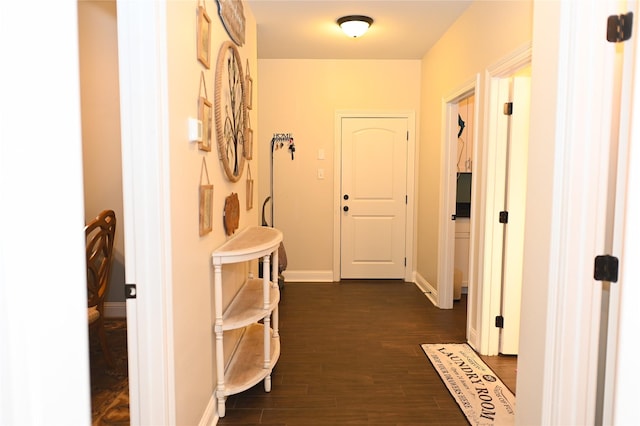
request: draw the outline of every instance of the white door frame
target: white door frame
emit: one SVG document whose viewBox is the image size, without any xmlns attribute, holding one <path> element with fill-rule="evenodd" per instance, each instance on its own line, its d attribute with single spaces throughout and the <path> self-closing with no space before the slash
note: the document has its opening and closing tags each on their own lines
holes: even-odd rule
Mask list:
<svg viewBox="0 0 640 426">
<path fill-rule="evenodd" d="M 605 177 L 608 173 L 612 110 L 613 68 L 616 47 L 604 41 L 607 16 L 617 11 L 617 2 L 560 0 L 556 2 L 534 0 L 532 75 L 531 142 L 529 146 L 528 193 L 535 196 L 535 203 L 528 204 L 525 234 L 525 255 L 521 325 L 520 356 L 518 360 L 518 397 L 517 424 L 595 424 L 596 380 L 599 337 L 601 287 L 593 279 L 593 258 L 603 252 L 608 192 Z"/>
<path fill-rule="evenodd" d="M 620 254 L 620 267 L 618 283 L 612 286 L 611 297 L 611 311 L 617 309 L 616 321 L 609 321 L 609 343 L 607 347 L 608 364 L 612 367 L 608 371 L 603 404 L 604 424 L 632 424 L 637 418 L 637 398 L 633 390 L 637 382 L 637 374 L 629 374 L 638 365 L 635 355 L 637 344 L 637 326 L 640 322 L 640 312 L 637 308 L 637 302 L 640 298 L 640 287 L 637 283 L 640 272 L 640 263 L 631 259 L 640 259 L 640 223 L 637 219 L 640 215 L 640 86 L 640 55 L 638 51 L 640 41 L 637 34 L 627 43 L 632 43 L 635 56 L 624 64 L 625 70 L 624 93 L 628 96 L 621 115 L 619 160 L 618 165 L 619 179 L 626 177 L 626 190 L 621 188 L 618 198 L 621 204 L 616 206 L 616 230 L 613 243 L 613 255 Z M 640 8 L 639 1 L 628 1 L 635 15 Z"/>
<path fill-rule="evenodd" d="M 170 231 L 170 207 L 168 173 L 169 154 L 167 53 L 166 1 L 132 1 L 118 0 L 118 44 L 121 114 L 123 190 L 126 283 L 137 284 L 137 299 L 127 299 L 130 400 L 130 424 L 175 424 L 175 393 L 173 360 Z"/>
<path fill-rule="evenodd" d="M 517 71 L 531 63 L 531 45 L 525 45 L 494 65 L 485 70 L 484 128 L 481 151 L 483 156 L 480 168 L 481 189 L 483 196 L 479 201 L 482 212 L 478 229 L 479 250 L 475 260 L 479 266 L 476 305 L 472 310 L 478 314 L 479 324 L 478 334 L 471 345 L 484 355 L 498 355 L 500 331 L 495 325 L 495 317 L 501 313 L 501 288 L 503 232 L 503 225 L 498 223 L 497 212 L 504 209 L 504 168 L 496 165 L 504 163 L 505 152 L 499 141 L 506 137 L 505 131 L 498 123 L 502 115 L 502 106 L 504 99 L 499 99 L 499 89 L 501 80 L 512 77 Z"/>
<path fill-rule="evenodd" d="M 637 327 L 640 321 L 635 305 L 638 299 L 638 287 L 635 282 L 640 274 L 640 265 L 630 259 L 638 259 L 638 227 L 633 210 L 638 208 L 639 179 L 638 168 L 640 164 L 638 155 L 638 128 L 633 124 L 638 122 L 640 67 L 639 41 L 636 33 L 631 39 L 623 44 L 622 54 L 617 55 L 620 61 L 616 63 L 616 72 L 619 73 L 614 92 L 619 104 L 619 112 L 613 109 L 612 129 L 618 129 L 617 136 L 618 142 L 615 148 L 617 155 L 611 157 L 610 178 L 614 183 L 616 201 L 609 206 L 614 219 L 605 251 L 620 259 L 619 281 L 603 287 L 603 315 L 607 314 L 607 320 L 602 322 L 601 334 L 601 359 L 599 369 L 601 386 L 598 390 L 597 415 L 602 415 L 603 424 L 615 424 L 632 423 L 637 416 L 634 409 L 632 386 L 634 375 L 628 373 L 636 341 Z M 638 14 L 639 0 L 629 0 L 617 12 Z M 602 343 L 606 337 L 606 345 Z"/>
<path fill-rule="evenodd" d="M 451 216 L 455 214 L 456 196 L 456 183 L 454 169 L 456 162 L 458 145 L 457 141 L 458 105 L 459 101 L 474 94 L 474 123 L 478 123 L 478 96 L 480 84 L 478 74 L 475 79 L 469 81 L 443 99 L 442 104 L 442 125 L 441 174 L 440 209 L 439 213 L 438 262 L 437 283 L 438 281 L 437 306 L 442 309 L 453 309 L 454 285 L 453 281 L 454 269 L 455 243 L 455 222 Z M 473 269 L 474 260 L 473 255 L 475 220 L 475 215 L 471 214 L 470 220 L 469 257 L 469 271 Z M 472 179 L 472 189 L 471 204 L 473 210 L 476 200 L 475 179 Z M 472 163 L 474 168 L 477 163 L 478 150 L 474 146 Z M 474 126 L 472 140 L 477 141 L 478 126 Z M 472 293 L 473 281 L 470 273 L 468 288 Z"/>
<path fill-rule="evenodd" d="M 341 258 L 340 254 L 341 210 L 341 172 L 342 156 L 341 152 L 342 138 L 341 123 L 343 118 L 406 118 L 408 122 L 409 136 L 407 154 L 407 191 L 408 199 L 406 213 L 405 251 L 407 260 L 405 271 L 404 281 L 414 282 L 413 263 L 415 249 L 414 229 L 418 226 L 415 222 L 417 204 L 415 200 L 415 173 L 418 156 L 416 150 L 416 140 L 415 111 L 361 111 L 339 110 L 335 112 L 334 129 L 334 200 L 333 209 L 334 215 L 333 238 L 333 282 L 340 282 Z"/>
</svg>

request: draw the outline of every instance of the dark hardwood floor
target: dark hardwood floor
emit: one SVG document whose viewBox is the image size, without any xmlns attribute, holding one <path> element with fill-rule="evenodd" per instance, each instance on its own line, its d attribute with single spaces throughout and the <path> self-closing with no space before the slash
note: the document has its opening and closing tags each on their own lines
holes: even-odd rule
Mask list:
<svg viewBox="0 0 640 426">
<path fill-rule="evenodd" d="M 330 425 L 363 424 L 407 426 L 412 425 L 467 425 L 467 421 L 420 347 L 420 343 L 465 342 L 466 298 L 454 303 L 454 310 L 436 309 L 414 284 L 382 280 L 377 281 L 344 281 L 340 283 L 286 283 L 282 293 L 280 308 L 281 355 L 272 376 L 273 384 L 271 393 L 265 393 L 262 382 L 245 392 L 228 397 L 226 416 L 218 421 L 219 425 Z M 484 357 L 486 361 L 510 389 L 515 392 L 515 357 Z"/>
</svg>

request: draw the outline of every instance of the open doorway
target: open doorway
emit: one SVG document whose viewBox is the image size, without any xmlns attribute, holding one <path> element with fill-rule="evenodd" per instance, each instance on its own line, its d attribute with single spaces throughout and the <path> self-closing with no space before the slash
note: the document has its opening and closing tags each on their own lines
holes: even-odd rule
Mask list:
<svg viewBox="0 0 640 426">
<path fill-rule="evenodd" d="M 455 214 L 454 265 L 453 280 L 454 286 L 453 297 L 454 301 L 460 300 L 463 293 L 468 294 L 469 274 L 469 259 L 470 223 L 472 208 L 472 192 L 473 172 L 472 168 L 473 162 L 475 116 L 474 112 L 475 106 L 475 94 L 472 92 L 458 102 L 457 142 L 456 146 L 455 171 L 456 180 L 455 191 Z"/>
<path fill-rule="evenodd" d="M 437 305 L 443 309 L 452 309 L 454 299 L 459 300 L 462 292 L 463 281 L 466 285 L 468 298 L 474 293 L 469 278 L 473 260 L 472 251 L 474 235 L 474 218 L 472 205 L 475 205 L 473 186 L 473 167 L 476 154 L 473 143 L 477 138 L 477 99 L 476 95 L 479 82 L 477 79 L 464 85 L 445 99 L 443 106 L 446 118 L 444 144 L 441 157 L 442 171 L 442 200 L 440 212 L 439 227 L 440 236 L 438 277 L 439 287 Z"/>
<path fill-rule="evenodd" d="M 104 326 L 108 350 L 112 361 L 108 363 L 94 333 L 90 333 L 89 346 L 92 413 L 92 421 L 95 425 L 107 417 L 113 420 L 117 418 L 119 422 L 129 422 L 127 327 L 124 284 L 125 280 L 124 230 L 120 114 L 119 86 L 118 69 L 118 48 L 116 2 L 92 1 L 78 1 L 78 11 L 79 57 L 80 73 L 85 218 L 87 222 L 98 215 L 103 210 L 114 210 L 116 217 L 116 224 L 110 282 L 104 305 Z"/>
<path fill-rule="evenodd" d="M 445 99 L 443 106 L 446 122 L 442 160 L 443 197 L 440 220 L 441 226 L 439 276 L 442 291 L 438 295 L 438 306 L 445 309 L 453 306 L 453 301 L 465 282 L 467 289 L 467 341 L 479 354 L 490 357 L 502 354 L 517 354 L 520 304 L 520 292 L 505 284 L 516 276 L 521 286 L 522 274 L 522 254 L 524 218 L 517 211 L 523 211 L 526 198 L 526 145 L 518 144 L 508 149 L 508 139 L 528 142 L 529 96 L 522 93 L 522 81 L 527 88 L 530 80 L 530 48 L 523 47 L 486 71 L 483 79 L 478 76 L 475 82 L 470 82 Z M 470 173 L 471 190 L 470 200 L 457 199 L 460 173 Z M 458 218 L 456 208 L 457 202 L 470 202 L 470 218 Z M 511 108 L 526 117 L 526 124 L 515 123 L 507 108 Z M 509 210 L 512 215 L 512 224 L 517 223 L 508 231 L 500 216 Z M 473 114 L 470 120 L 463 118 L 468 100 L 473 99 Z M 511 325 L 509 332 L 513 331 L 510 346 L 504 343 L 510 338 L 500 326 L 506 321 Z M 509 368 L 516 369 L 517 357 L 510 355 Z M 481 103 L 478 98 L 481 79 L 483 88 Z M 510 238 L 519 235 L 519 242 L 509 242 Z M 470 139 L 474 141 L 473 145 L 462 148 Z M 467 121 L 472 121 L 476 125 L 467 127 Z M 470 131 L 464 140 L 465 129 Z"/>
</svg>

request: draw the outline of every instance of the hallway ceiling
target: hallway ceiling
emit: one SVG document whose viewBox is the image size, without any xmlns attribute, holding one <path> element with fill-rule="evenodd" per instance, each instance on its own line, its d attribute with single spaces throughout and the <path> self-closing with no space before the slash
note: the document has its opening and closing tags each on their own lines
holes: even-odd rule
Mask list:
<svg viewBox="0 0 640 426">
<path fill-rule="evenodd" d="M 315 1 L 307 0 L 245 0 L 253 12 L 257 24 L 258 58 L 263 59 L 420 59 L 467 8 L 473 0 L 374 0 L 362 1 L 334 0 Z M 338 17 L 355 14 L 369 16 L 375 20 L 368 32 L 361 38 L 351 39 L 342 32 L 336 23 Z"/>
</svg>

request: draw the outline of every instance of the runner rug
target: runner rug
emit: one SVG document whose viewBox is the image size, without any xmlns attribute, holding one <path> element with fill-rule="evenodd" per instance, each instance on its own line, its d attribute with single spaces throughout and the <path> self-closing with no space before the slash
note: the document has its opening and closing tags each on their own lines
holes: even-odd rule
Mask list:
<svg viewBox="0 0 640 426">
<path fill-rule="evenodd" d="M 489 367 L 481 360 L 470 346 L 466 344 L 422 344 L 421 347 L 467 418 L 470 424 L 474 426 L 505 425 L 513 425 L 515 418 L 515 397 Z"/>
</svg>

